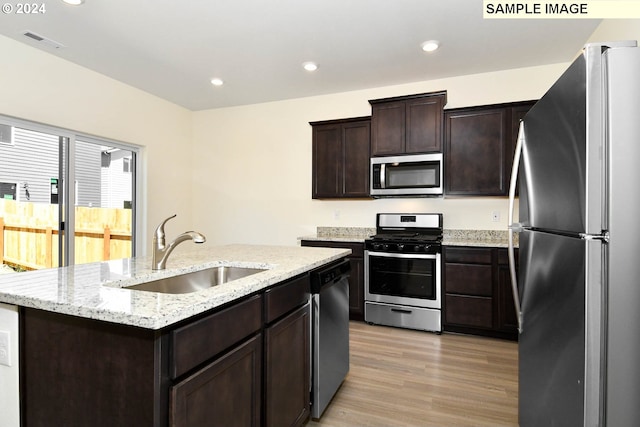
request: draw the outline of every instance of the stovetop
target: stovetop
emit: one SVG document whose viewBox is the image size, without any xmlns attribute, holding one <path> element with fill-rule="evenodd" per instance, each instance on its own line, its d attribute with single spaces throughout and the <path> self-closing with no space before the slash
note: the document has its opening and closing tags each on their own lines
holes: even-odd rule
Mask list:
<svg viewBox="0 0 640 427">
<path fill-rule="evenodd" d="M 365 241 L 365 248 L 370 251 L 401 253 L 441 253 L 442 232 L 442 214 L 378 214 L 376 225 L 377 234 L 371 237 Z"/>
</svg>

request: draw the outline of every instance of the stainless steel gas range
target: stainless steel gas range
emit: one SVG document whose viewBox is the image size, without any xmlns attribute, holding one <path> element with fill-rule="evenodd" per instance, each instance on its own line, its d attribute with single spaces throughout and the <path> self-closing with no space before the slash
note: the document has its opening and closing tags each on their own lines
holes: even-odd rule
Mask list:
<svg viewBox="0 0 640 427">
<path fill-rule="evenodd" d="M 443 228 L 443 214 L 435 213 L 403 214 L 391 213 L 377 214 L 376 227 L 376 234 L 365 241 L 365 321 L 369 323 L 437 332 L 441 333 L 441 247 Z"/>
</svg>

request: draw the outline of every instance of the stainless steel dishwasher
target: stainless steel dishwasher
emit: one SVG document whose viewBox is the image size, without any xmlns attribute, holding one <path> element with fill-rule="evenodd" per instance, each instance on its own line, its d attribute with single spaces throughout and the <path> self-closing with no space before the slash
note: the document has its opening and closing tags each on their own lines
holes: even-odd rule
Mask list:
<svg viewBox="0 0 640 427">
<path fill-rule="evenodd" d="M 349 293 L 348 280 L 350 269 L 350 263 L 347 259 L 313 271 L 311 277 L 312 307 L 312 366 L 311 392 L 311 415 L 314 420 L 320 418 L 349 371 Z"/>
</svg>

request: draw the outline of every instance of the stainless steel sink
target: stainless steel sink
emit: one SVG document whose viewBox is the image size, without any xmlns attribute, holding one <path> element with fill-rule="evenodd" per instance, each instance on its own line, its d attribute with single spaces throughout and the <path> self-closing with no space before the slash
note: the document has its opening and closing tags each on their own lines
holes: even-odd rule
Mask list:
<svg viewBox="0 0 640 427">
<path fill-rule="evenodd" d="M 178 294 L 195 292 L 265 271 L 265 269 L 251 268 L 232 266 L 221 266 L 161 279 L 127 287 L 127 289 L 173 294 Z"/>
</svg>

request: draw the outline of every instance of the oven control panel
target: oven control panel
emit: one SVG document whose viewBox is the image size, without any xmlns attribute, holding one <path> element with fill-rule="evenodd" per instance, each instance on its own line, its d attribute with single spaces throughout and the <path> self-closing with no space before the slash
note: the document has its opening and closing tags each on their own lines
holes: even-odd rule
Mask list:
<svg viewBox="0 0 640 427">
<path fill-rule="evenodd" d="M 418 253 L 433 254 L 441 252 L 441 245 L 433 243 L 401 242 L 390 242 L 366 241 L 365 244 L 366 249 L 371 251 L 395 253 Z"/>
</svg>

